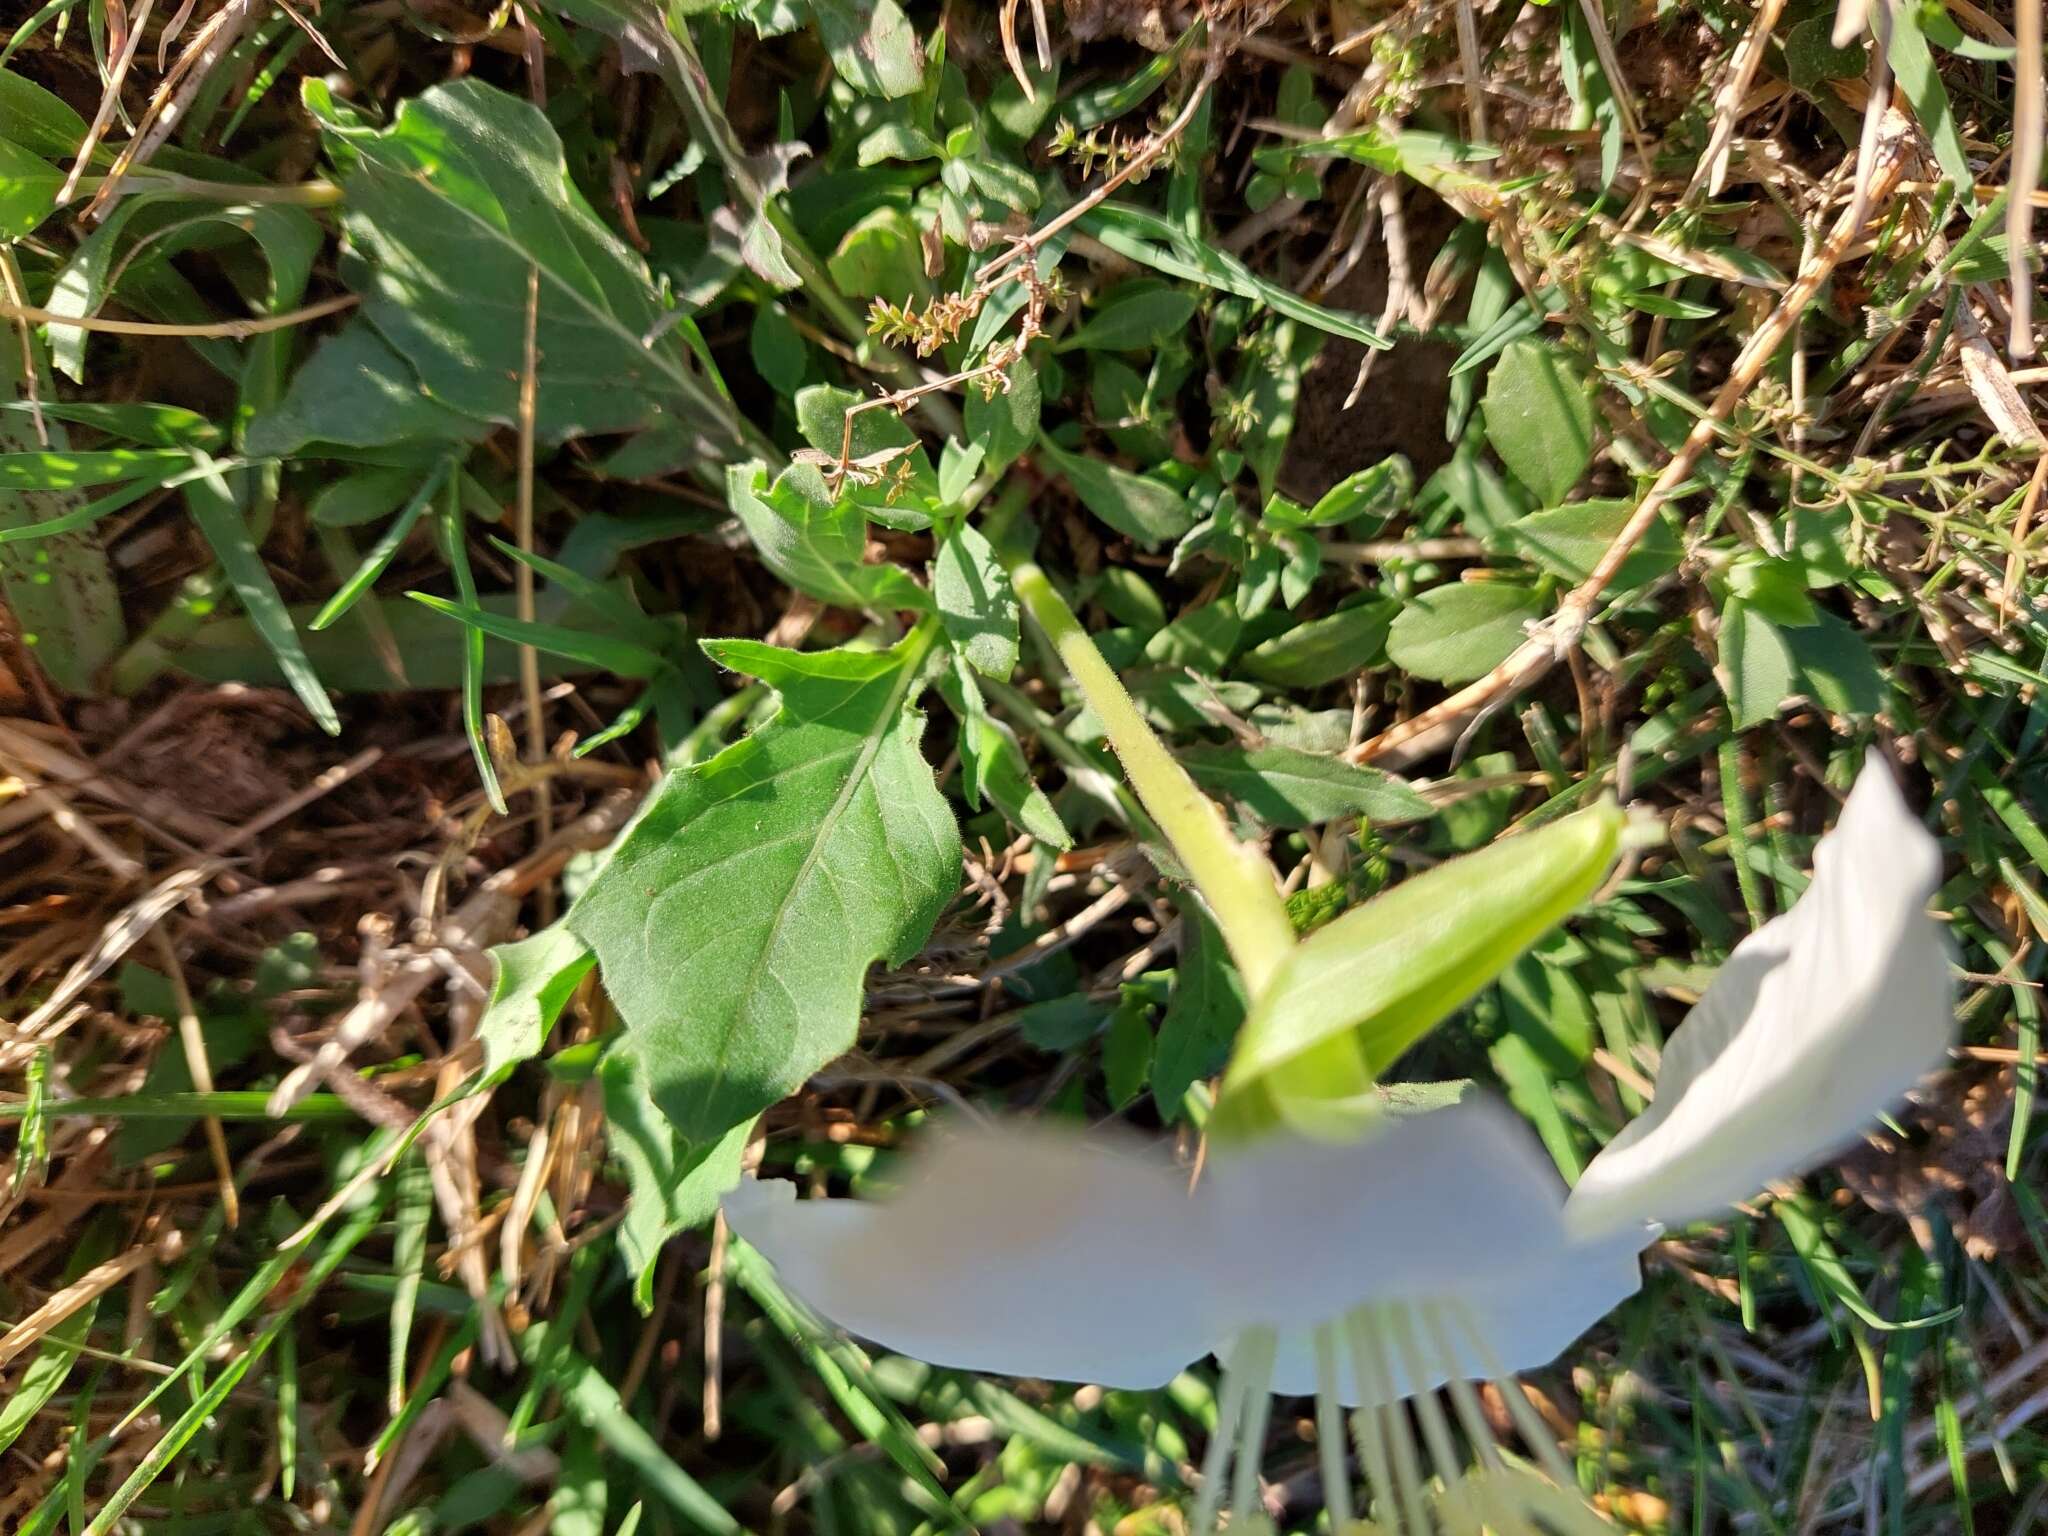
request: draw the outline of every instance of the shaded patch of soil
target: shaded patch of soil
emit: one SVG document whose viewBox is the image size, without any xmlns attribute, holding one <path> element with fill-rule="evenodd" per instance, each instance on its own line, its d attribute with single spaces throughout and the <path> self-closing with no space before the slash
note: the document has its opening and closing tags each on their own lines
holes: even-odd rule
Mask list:
<svg viewBox="0 0 2048 1536">
<path fill-rule="evenodd" d="M 1311 503 L 1337 482 L 1391 454 L 1404 454 L 1422 480 L 1449 459 L 1452 448 L 1445 435 L 1450 366 L 1459 350 L 1449 343 L 1403 336 L 1391 350 L 1378 354 L 1364 389 L 1348 410 L 1345 404 L 1367 348 L 1340 338 L 1328 341 L 1303 376 L 1289 452 L 1278 479 L 1286 495 Z M 1385 306 L 1388 276 L 1383 247 L 1377 247 L 1340 281 L 1319 297 L 1331 307 L 1377 318 Z M 1407 214 L 1410 269 L 1421 275 L 1458 222 L 1455 214 L 1434 199 L 1410 199 Z"/>
</svg>

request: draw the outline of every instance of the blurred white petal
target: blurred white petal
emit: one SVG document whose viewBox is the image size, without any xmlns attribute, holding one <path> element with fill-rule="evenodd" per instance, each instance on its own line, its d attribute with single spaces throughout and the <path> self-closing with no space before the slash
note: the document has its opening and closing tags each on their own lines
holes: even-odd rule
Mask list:
<svg viewBox="0 0 2048 1536">
<path fill-rule="evenodd" d="M 1465 1274 L 1411 1301 L 1423 1316 L 1435 1306 L 1451 1352 L 1429 1351 L 1419 1376 L 1411 1372 L 1399 1352 L 1388 1352 L 1379 1390 L 1369 1392 L 1352 1369 L 1339 1370 L 1339 1399 L 1345 1407 L 1373 1407 L 1440 1388 L 1453 1379 L 1500 1379 L 1550 1364 L 1573 1342 L 1641 1287 L 1640 1252 L 1653 1239 L 1655 1228 L 1557 1248 L 1537 1263 L 1504 1252 L 1487 1268 Z M 1318 1388 L 1312 1330 L 1280 1332 L 1271 1390 L 1285 1396 L 1313 1396 Z"/>
<path fill-rule="evenodd" d="M 1214 1183 L 1223 1241 L 1211 1261 L 1228 1315 L 1227 1331 L 1260 1324 L 1284 1330 L 1306 1329 L 1369 1303 L 1422 1301 L 1506 1269 L 1545 1262 L 1568 1242 L 1561 1218 L 1564 1185 L 1525 1121 L 1494 1099 L 1475 1098 L 1448 1108 L 1390 1118 L 1382 1131 L 1362 1139 L 1333 1144 L 1274 1135 L 1226 1158 L 1219 1154 L 1204 1177 Z"/>
<path fill-rule="evenodd" d="M 1862 773 L 1837 826 L 1817 847 L 1814 880 L 1793 908 L 1738 945 L 1699 1003 L 1665 1045 L 1652 1108 L 1623 1130 L 1587 1168 L 1568 1204 L 1568 1221 L 1575 1232 L 1597 1234 L 1657 1220 L 1672 1224 L 1706 1217 L 1840 1148 L 1941 1059 L 1954 1031 L 1948 951 L 1939 926 L 1923 910 L 1939 879 L 1939 849 L 1905 805 L 1887 767 L 1874 757 Z"/>
<path fill-rule="evenodd" d="M 1190 1198 L 1185 1174 L 1119 1138 L 1013 1121 L 997 1127 L 960 1128 L 928 1138 L 908 1159 L 900 1192 L 884 1200 L 797 1200 L 789 1183 L 746 1181 L 724 1201 L 732 1228 L 774 1263 L 782 1284 L 826 1319 L 889 1349 L 949 1368 L 1137 1389 L 1159 1387 L 1208 1351 L 1213 1337 L 1209 1266 L 1217 1244 L 1205 1201 Z"/>
</svg>

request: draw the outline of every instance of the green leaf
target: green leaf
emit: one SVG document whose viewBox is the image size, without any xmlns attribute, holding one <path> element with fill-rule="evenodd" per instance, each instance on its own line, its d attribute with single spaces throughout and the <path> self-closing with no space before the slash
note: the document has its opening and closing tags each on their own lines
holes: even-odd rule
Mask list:
<svg viewBox="0 0 2048 1536">
<path fill-rule="evenodd" d="M 1245 623 L 1228 597 L 1192 607 L 1147 640 L 1143 654 L 1150 661 L 1176 670 L 1191 669 L 1210 674 L 1221 673 L 1242 638 Z"/>
<path fill-rule="evenodd" d="M 491 994 L 477 1028 L 484 1052 L 484 1084 L 501 1082 L 516 1065 L 539 1054 L 549 1031 L 596 958 L 582 941 L 559 921 L 522 940 L 493 946 L 489 952 L 495 970 Z"/>
<path fill-rule="evenodd" d="M 388 693 L 410 688 L 437 691 L 460 687 L 463 680 L 462 647 L 451 644 L 446 617 L 416 603 L 388 605 L 381 611 L 395 656 L 381 650 L 381 640 L 358 613 L 345 616 L 330 629 L 303 634 L 303 647 L 325 685 L 341 693 Z M 205 681 L 282 686 L 285 680 L 276 660 L 245 616 L 228 614 L 211 619 L 170 658 L 177 671 Z M 482 680 L 491 686 L 519 680 L 519 646 L 485 634 Z M 609 617 L 576 604 L 559 616 L 561 624 L 601 638 L 615 629 Z M 549 681 L 590 668 L 544 654 L 538 659 L 541 678 Z M 478 605 L 515 622 L 515 597 L 509 593 L 483 595 Z M 309 629 L 321 606 L 307 603 L 286 610 L 295 625 Z"/>
<path fill-rule="evenodd" d="M 1346 477 L 1324 494 L 1313 507 L 1305 510 L 1290 502 L 1269 502 L 1262 519 L 1270 526 L 1282 529 L 1339 526 L 1367 516 L 1381 522 L 1406 509 L 1415 494 L 1414 472 L 1406 457 L 1391 455 Z"/>
<path fill-rule="evenodd" d="M 771 486 L 765 483 L 765 468 L 758 461 L 727 467 L 727 499 L 765 565 L 788 585 L 828 603 L 855 610 L 928 609 L 931 597 L 897 566 L 864 564 L 868 525 L 859 508 L 849 501 L 821 504 L 798 493 L 787 473 Z"/>
<path fill-rule="evenodd" d="M 1198 905 L 1190 901 L 1181 907 L 1181 942 L 1173 989 L 1158 1030 L 1150 1073 L 1151 1091 L 1161 1118 L 1170 1125 L 1185 1114 L 1187 1092 L 1196 1081 L 1220 1073 L 1246 1015 L 1248 1002 L 1244 986 L 1212 921 Z"/>
<path fill-rule="evenodd" d="M 296 628 L 250 534 L 244 509 L 235 495 L 217 478 L 195 480 L 184 489 L 187 506 L 236 592 L 252 625 L 270 650 L 286 680 L 316 722 L 330 735 L 340 735 L 339 717 L 306 652 Z"/>
<path fill-rule="evenodd" d="M 84 530 L 16 542 L 0 541 L 0 592 L 18 633 L 56 687 L 72 693 L 91 693 L 100 670 L 119 652 L 126 638 L 120 593 L 98 537 Z M 87 504 L 76 491 L 52 491 L 0 487 L 0 536 L 80 514 Z M 32 416 L 11 411 L 0 414 L 0 463 L 39 447 Z M 25 394 L 22 350 L 15 336 L 0 341 L 0 392 L 10 401 Z M 60 424 L 49 423 L 51 449 L 62 451 L 68 442 Z M 5 93 L 0 91 L 0 114 L 5 112 Z"/>
<path fill-rule="evenodd" d="M 1444 585 L 1419 594 L 1392 620 L 1387 639 L 1387 655 L 1394 664 L 1415 676 L 1456 684 L 1485 675 L 1524 640 L 1528 622 L 1543 615 L 1542 600 L 1533 589 L 1506 582 L 1486 581 Z"/>
<path fill-rule="evenodd" d="M 332 479 L 313 496 L 306 509 L 311 522 L 328 527 L 350 527 L 381 520 L 410 503 L 422 483 L 419 471 L 409 467 L 365 466 Z"/>
<path fill-rule="evenodd" d="M 1150 550 L 1187 532 L 1195 521 L 1182 493 L 1158 480 L 1064 450 L 1041 433 L 1039 440 L 1041 451 L 1058 468 L 1088 510 L 1105 524 Z"/>
<path fill-rule="evenodd" d="M 0 138 L 0 240 L 14 240 L 31 232 L 54 212 L 56 194 L 61 189 L 66 173 L 4 138 Z"/>
<path fill-rule="evenodd" d="M 37 156 L 62 161 L 75 155 L 88 130 L 84 120 L 61 98 L 21 74 L 0 67 L 0 136 Z"/>
<path fill-rule="evenodd" d="M 1270 744 L 1251 748 L 1228 745 L 1191 747 L 1176 753 L 1197 783 L 1214 795 L 1241 803 L 1260 821 L 1271 827 L 1298 829 L 1321 824 L 1340 816 L 1358 815 L 1377 825 L 1421 820 L 1432 814 L 1432 806 L 1401 780 L 1383 772 L 1285 746 Z"/>
<path fill-rule="evenodd" d="M 1797 90 L 1809 95 L 1828 81 L 1860 77 L 1866 70 L 1865 48 L 1861 43 L 1837 49 L 1831 39 L 1833 20 L 1831 16 L 1815 16 L 1793 27 L 1785 36 L 1783 47 L 1787 81 Z"/>
<path fill-rule="evenodd" d="M 445 461 L 420 481 L 398 516 L 394 518 L 369 553 L 313 619 L 311 627 L 316 630 L 325 630 L 352 608 L 390 564 L 447 476 L 455 471 L 452 463 Z"/>
<path fill-rule="evenodd" d="M 43 398 L 32 409 L 27 401 L 0 402 L 0 414 L 18 414 L 31 425 L 37 413 L 47 420 L 88 426 L 112 436 L 152 447 L 220 449 L 227 435 L 203 415 L 183 407 L 154 402 L 63 402 Z M 32 435 L 16 439 L 0 428 L 0 447 L 29 447 L 35 443 Z"/>
<path fill-rule="evenodd" d="M 596 632 L 567 626 L 526 620 L 477 604 L 414 591 L 407 594 L 412 600 L 478 633 L 562 656 L 591 668 L 628 678 L 647 679 L 662 673 L 669 665 L 666 658 L 642 645 L 611 632 Z"/>
<path fill-rule="evenodd" d="M 252 419 L 244 441 L 247 453 L 259 457 L 296 455 L 317 444 L 369 449 L 396 445 L 419 446 L 423 456 L 438 455 L 442 444 L 478 441 L 491 431 L 489 424 L 430 398 L 411 369 L 368 323 L 357 319 L 323 342 L 293 378 L 282 402 Z"/>
<path fill-rule="evenodd" d="M 1247 350 L 1234 384 L 1249 412 L 1253 424 L 1239 439 L 1238 448 L 1257 475 L 1262 495 L 1271 498 L 1293 428 L 1303 374 L 1322 344 L 1323 337 L 1284 318 L 1273 325 L 1265 347 Z"/>
<path fill-rule="evenodd" d="M 1087 349 L 1115 351 L 1153 349 L 1183 331 L 1197 308 L 1196 295 L 1157 278 L 1141 277 L 1118 284 L 1093 313 L 1061 342 L 1058 350 Z"/>
<path fill-rule="evenodd" d="M 375 130 L 329 115 L 322 126 L 344 146 L 344 225 L 358 260 L 344 266 L 344 277 L 363 294 L 362 316 L 411 364 L 426 395 L 462 415 L 510 425 L 517 420 L 531 273 L 539 273 L 537 430 L 543 441 L 644 426 L 664 418 L 681 422 L 718 447 L 731 449 L 748 436 L 679 333 L 665 323 L 670 315 L 640 258 L 591 210 L 567 173 L 561 141 L 539 108 L 472 78 L 435 86 L 400 103 L 392 126 Z"/>
<path fill-rule="evenodd" d="M 4 1403 L 0 1403 L 0 1454 L 5 1454 L 63 1384 L 80 1358 L 80 1347 L 86 1343 L 102 1298 L 93 1293 L 83 1304 L 48 1328 L 35 1354 L 27 1359 Z M 100 1220 L 88 1224 L 72 1245 L 62 1277 L 67 1284 L 78 1279 L 108 1257 L 113 1247 L 114 1230 L 109 1217 L 103 1214 Z"/>
<path fill-rule="evenodd" d="M 1284 1122 L 1303 1129 L 1349 1129 L 1379 1108 L 1373 1083 L 1405 1050 L 1502 972 L 1516 957 L 1597 891 L 1618 854 L 1624 818 L 1618 807 L 1602 804 L 1437 866 L 1348 911 L 1299 943 L 1251 1007 L 1210 1126 L 1213 1134 L 1241 1136 Z"/>
<path fill-rule="evenodd" d="M 945 168 L 943 183 L 964 197 L 966 191 L 954 178 L 963 177 L 967 187 L 1011 210 L 1027 213 L 1037 208 L 1042 198 L 1037 182 L 1028 171 L 997 156 L 982 143 L 952 155 Z"/>
<path fill-rule="evenodd" d="M 140 450 L 118 449 L 86 451 L 27 449 L 17 452 L 0 453 L 0 492 L 75 490 L 124 480 L 161 479 L 193 466 L 194 458 L 181 450 Z"/>
<path fill-rule="evenodd" d="M 938 500 L 950 507 L 957 507 L 963 502 L 983 464 L 985 451 L 979 442 L 963 447 L 957 440 L 949 439 L 942 445 L 938 473 Z"/>
<path fill-rule="evenodd" d="M 1008 577 L 995 558 L 993 548 L 979 531 L 964 522 L 943 542 L 933 566 L 932 591 L 948 640 L 980 673 L 1006 681 L 1016 667 L 1019 649 L 1018 605 Z"/>
<path fill-rule="evenodd" d="M 792 395 L 802 386 L 807 368 L 807 349 L 800 334 L 780 305 L 764 301 L 755 310 L 749 338 L 750 357 L 761 376 L 780 395 Z"/>
<path fill-rule="evenodd" d="M 650 1493 L 671 1508 L 691 1528 L 708 1536 L 744 1536 L 744 1529 L 704 1486 L 679 1467 L 622 1401 L 600 1366 L 572 1349 L 556 1349 L 548 1360 L 545 1378 L 560 1395 L 570 1414 L 604 1441 L 614 1465 L 631 1474 L 631 1486 Z M 529 1366 L 537 1363 L 558 1323 L 540 1322 L 520 1333 L 518 1344 Z"/>
<path fill-rule="evenodd" d="M 1839 715 L 1874 716 L 1884 707 L 1888 691 L 1886 679 L 1866 641 L 1855 628 L 1832 614 L 1818 611 L 1814 624 L 1783 631 L 1783 638 L 1802 683 L 1804 690 L 1826 709 Z"/>
<path fill-rule="evenodd" d="M 1032 779 L 1021 746 L 1010 726 L 989 714 L 973 671 L 956 654 L 952 666 L 937 673 L 936 684 L 959 723 L 963 793 L 972 809 L 980 810 L 985 799 L 993 803 L 1013 825 L 1054 849 L 1065 850 L 1073 840 L 1050 800 Z"/>
<path fill-rule="evenodd" d="M 769 723 L 705 763 L 670 774 L 568 916 L 569 927 L 597 952 L 607 989 L 647 1072 L 649 1091 L 685 1139 L 708 1144 L 786 1095 L 853 1043 L 866 967 L 878 957 L 900 964 L 916 952 L 958 886 L 959 842 L 951 814 L 919 749 L 924 720 L 910 701 L 935 635 L 929 621 L 891 651 L 800 653 L 740 640 L 705 645 L 713 660 L 758 677 L 781 694 L 781 708 Z"/>
<path fill-rule="evenodd" d="M 1500 542 L 1547 570 L 1577 583 L 1586 579 L 1635 511 L 1634 503 L 1625 500 L 1595 499 L 1549 508 L 1518 519 L 1503 530 Z M 1619 591 L 1638 586 L 1677 567 L 1683 556 L 1678 531 L 1669 517 L 1660 514 L 1624 560 L 1611 585 Z"/>
<path fill-rule="evenodd" d="M 1143 1092 L 1148 1080 L 1154 1042 L 1147 1004 L 1127 992 L 1125 1000 L 1113 1015 L 1106 1030 L 1101 1055 L 1106 1094 L 1110 1105 L 1119 1110 L 1126 1108 Z"/>
<path fill-rule="evenodd" d="M 1526 337 L 1508 344 L 1492 369 L 1481 404 L 1488 440 L 1512 473 L 1546 505 L 1560 503 L 1576 485 L 1592 461 L 1594 413 L 1587 379 L 1576 363 L 1554 345 Z"/>
<path fill-rule="evenodd" d="M 1960 1305 L 1929 1316 L 1898 1322 L 1886 1319 L 1869 1305 L 1848 1267 L 1826 1234 L 1824 1208 L 1807 1195 L 1776 1200 L 1771 1207 L 1819 1290 L 1831 1295 L 1864 1324 L 1881 1332 L 1910 1331 L 1936 1327 L 1955 1318 L 1963 1310 Z"/>
<path fill-rule="evenodd" d="M 1007 388 L 985 397 L 978 385 L 968 387 L 963 410 L 967 441 L 980 444 L 985 449 L 984 466 L 988 473 L 999 474 L 1025 452 L 1037 438 L 1041 408 L 1041 393 L 1037 372 L 1027 360 L 1020 358 L 1006 368 Z"/>
<path fill-rule="evenodd" d="M 1393 344 L 1358 317 L 1318 305 L 1282 286 L 1257 276 L 1239 260 L 1213 244 L 1195 239 L 1187 230 L 1150 211 L 1111 200 L 1091 209 L 1079 222 L 1079 227 L 1121 256 L 1166 274 L 1262 303 L 1275 312 L 1330 335 L 1338 336 L 1377 350 Z"/>
<path fill-rule="evenodd" d="M 1241 669 L 1264 682 L 1287 688 L 1315 688 L 1384 661 L 1388 634 L 1401 605 L 1397 599 L 1380 599 L 1357 604 L 1316 620 L 1297 625 L 1250 649 L 1241 660 Z"/>
<path fill-rule="evenodd" d="M 1795 662 L 1784 632 L 1740 597 L 1731 595 L 1722 609 L 1720 640 L 1720 670 L 1737 730 L 1744 729 L 1774 717 L 1797 688 Z"/>
<path fill-rule="evenodd" d="M 941 153 L 940 146 L 919 128 L 904 122 L 890 122 L 882 124 L 863 138 L 858 146 L 857 163 L 862 167 L 870 167 L 887 160 L 914 161 L 938 157 Z"/>
<path fill-rule="evenodd" d="M 832 280 L 847 297 L 855 299 L 881 298 L 896 303 L 912 303 L 930 295 L 931 283 L 924 270 L 921 233 L 915 221 L 902 208 L 886 207 L 870 212 L 846 232 L 826 264 Z"/>
<path fill-rule="evenodd" d="M 822 39 L 841 78 L 866 95 L 894 98 L 914 93 L 924 84 L 924 51 L 913 28 L 897 0 L 809 0 Z"/>
<path fill-rule="evenodd" d="M 851 504 L 872 520 L 891 527 L 918 529 L 928 526 L 929 519 L 919 508 L 938 495 L 937 476 L 920 441 L 893 411 L 869 410 L 852 415 L 848 435 L 849 408 L 862 404 L 862 397 L 854 391 L 830 385 L 814 385 L 797 392 L 794 403 L 799 428 L 812 449 L 836 461 L 844 448 L 855 461 L 890 453 L 879 482 L 870 484 L 850 475 L 835 493 L 828 491 L 820 468 L 800 463 L 777 480 L 818 505 Z"/>
<path fill-rule="evenodd" d="M 634 1299 L 643 1312 L 651 1309 L 654 1269 L 662 1247 L 674 1234 L 702 1225 L 713 1216 L 720 1196 L 739 1180 L 741 1156 L 755 1121 L 751 1115 L 714 1140 L 696 1143 L 678 1134 L 650 1097 L 647 1077 L 630 1042 L 615 1043 L 597 1068 L 603 1094 L 608 1148 L 626 1171 L 630 1196 L 619 1232 L 621 1256 L 633 1278 Z"/>
<path fill-rule="evenodd" d="M 1927 136 L 1944 176 L 1954 184 L 1958 196 L 1967 199 L 1973 186 L 1966 148 L 1937 65 L 1921 27 L 1915 6 L 1901 6 L 1892 8 L 1888 56 L 1898 83 L 1913 105 L 1915 117 Z"/>
<path fill-rule="evenodd" d="M 199 207 L 178 195 L 138 189 L 121 199 L 77 248 L 53 282 L 47 307 L 56 315 L 81 316 L 99 311 L 117 283 L 124 297 L 155 318 L 196 323 L 211 317 L 195 291 L 169 265 L 169 257 L 189 248 L 206 250 L 233 276 L 241 269 L 233 248 L 248 239 L 261 251 L 268 272 L 262 284 L 237 276 L 236 285 L 246 300 L 276 314 L 299 303 L 326 234 L 305 209 L 278 204 Z M 191 347 L 225 374 L 247 383 L 262 377 L 264 385 L 250 403 L 270 404 L 269 375 L 281 364 L 292 339 L 288 332 L 272 332 L 238 349 L 226 339 L 190 338 Z M 48 328 L 54 367 L 82 383 L 88 331 L 53 319 Z M 236 168 L 225 168 L 223 174 L 243 174 Z M 139 237 L 121 247 L 130 232 Z"/>
</svg>

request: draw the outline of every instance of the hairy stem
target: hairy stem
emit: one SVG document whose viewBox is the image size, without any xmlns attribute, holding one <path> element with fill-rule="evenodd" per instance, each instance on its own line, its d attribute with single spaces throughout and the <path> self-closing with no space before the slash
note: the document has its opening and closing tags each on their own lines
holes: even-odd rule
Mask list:
<svg viewBox="0 0 2048 1536">
<path fill-rule="evenodd" d="M 1278 891 L 1274 869 L 1262 853 L 1234 838 L 1217 806 L 1202 792 L 1147 725 L 1123 685 L 1041 569 L 1027 561 L 1012 570 L 1013 586 L 1100 720 L 1137 796 L 1172 846 L 1210 908 L 1251 995 L 1257 997 L 1294 944 L 1294 933 Z"/>
</svg>

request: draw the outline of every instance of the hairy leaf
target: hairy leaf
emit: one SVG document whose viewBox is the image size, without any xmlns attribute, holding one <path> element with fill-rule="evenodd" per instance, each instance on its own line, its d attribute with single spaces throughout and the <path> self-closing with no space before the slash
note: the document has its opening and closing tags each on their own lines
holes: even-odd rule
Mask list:
<svg viewBox="0 0 2048 1536">
<path fill-rule="evenodd" d="M 1334 681 L 1365 667 L 1377 665 L 1385 659 L 1388 631 L 1401 606 L 1395 599 L 1380 599 L 1344 608 L 1323 618 L 1295 626 L 1252 648 L 1242 659 L 1243 669 L 1255 678 L 1283 687 L 1310 688 Z"/>
<path fill-rule="evenodd" d="M 1247 995 L 1214 923 L 1195 903 L 1182 905 L 1180 950 L 1173 988 L 1157 1034 L 1150 1074 L 1151 1092 L 1162 1119 L 1171 1124 L 1183 1116 L 1187 1091 L 1197 1081 L 1221 1071 L 1247 1010 Z"/>
<path fill-rule="evenodd" d="M 1782 630 L 1744 598 L 1731 596 L 1724 605 L 1720 637 L 1720 664 L 1736 729 L 1743 729 L 1773 717 L 1797 688 L 1795 661 Z"/>
<path fill-rule="evenodd" d="M 739 1179 L 741 1155 L 755 1120 L 750 1115 L 715 1139 L 695 1142 L 681 1135 L 650 1098 L 647 1074 L 630 1042 L 619 1042 L 607 1051 L 598 1069 L 604 1102 L 607 1145 L 627 1173 L 630 1196 L 620 1231 L 620 1250 L 633 1280 L 634 1298 L 643 1311 L 651 1307 L 654 1270 L 662 1245 L 673 1235 L 706 1222 L 716 1210 L 719 1197 Z"/>
<path fill-rule="evenodd" d="M 1149 549 L 1187 532 L 1195 520 L 1180 492 L 1154 478 L 1131 472 L 1061 448 L 1041 434 L 1040 449 L 1061 472 L 1088 510 L 1103 522 Z"/>
<path fill-rule="evenodd" d="M 978 530 L 964 523 L 945 540 L 933 565 L 933 592 L 949 641 L 982 674 L 1006 680 L 1017 665 L 1019 646 L 1018 605 L 1007 574 L 1002 570 L 988 541 Z"/>
<path fill-rule="evenodd" d="M 589 948 L 560 921 L 521 940 L 494 946 L 489 952 L 495 969 L 491 994 L 477 1029 L 483 1046 L 485 1082 L 499 1082 L 515 1065 L 538 1054 L 548 1033 L 594 960 Z"/>
<path fill-rule="evenodd" d="M 425 457 L 438 456 L 441 444 L 479 440 L 489 432 L 489 424 L 427 396 L 407 364 L 367 322 L 357 319 L 320 344 L 292 380 L 283 400 L 251 422 L 244 444 L 252 455 L 287 455 L 330 446 L 372 448 L 405 445 Z"/>
<path fill-rule="evenodd" d="M 792 587 L 833 605 L 858 610 L 930 607 L 930 596 L 898 566 L 864 564 L 867 527 L 862 511 L 850 501 L 816 501 L 799 493 L 788 474 L 769 485 L 763 465 L 753 461 L 727 469 L 727 494 L 731 506 L 767 567 Z"/>
</svg>

